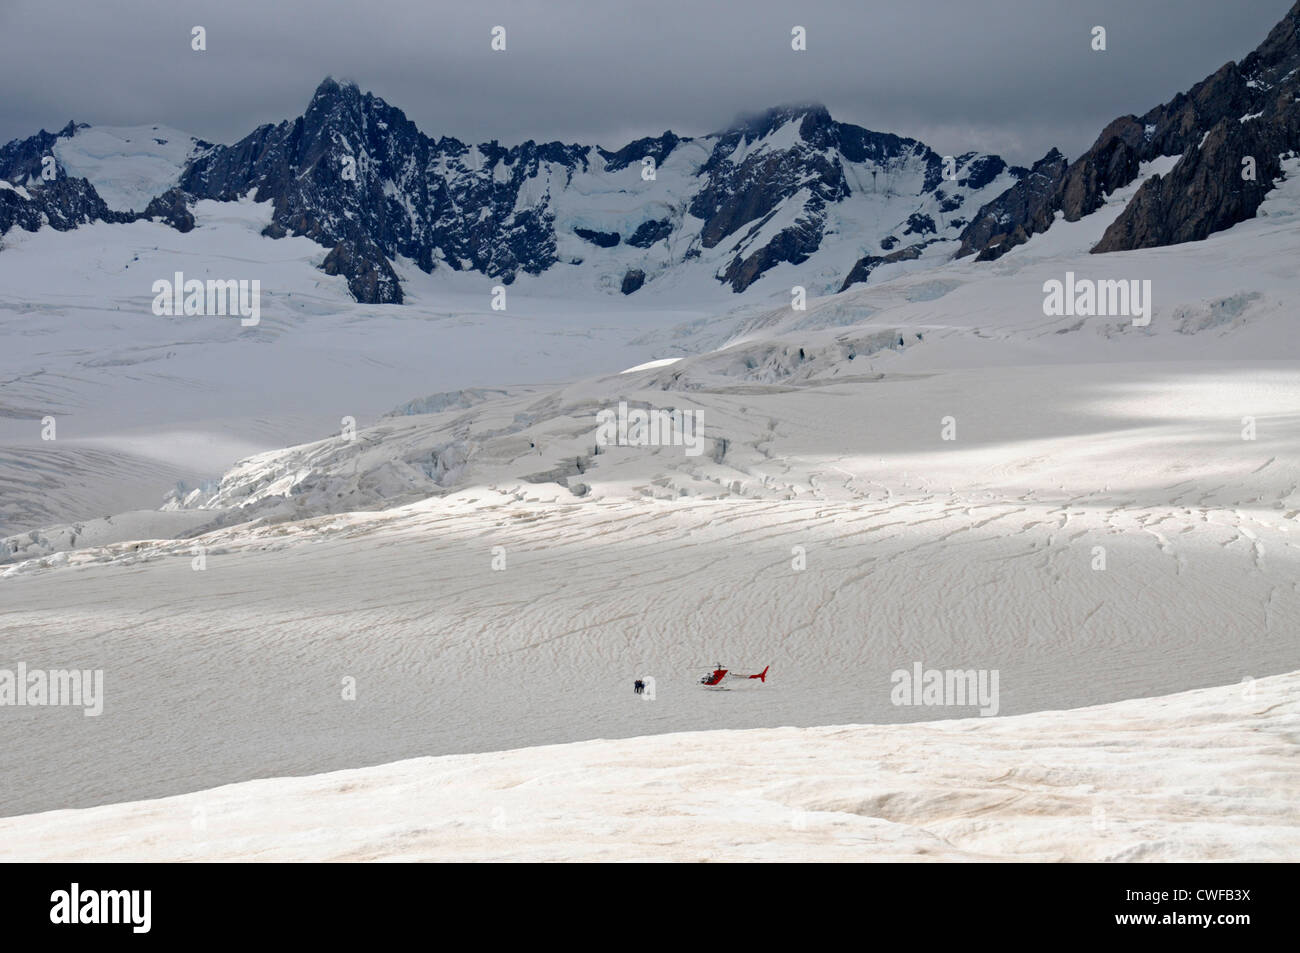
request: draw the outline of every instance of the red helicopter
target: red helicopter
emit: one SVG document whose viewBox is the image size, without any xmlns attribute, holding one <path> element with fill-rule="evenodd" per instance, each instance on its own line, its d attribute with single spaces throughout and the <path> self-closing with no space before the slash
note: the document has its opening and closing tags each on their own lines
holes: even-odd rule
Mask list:
<svg viewBox="0 0 1300 953">
<path fill-rule="evenodd" d="M 765 667 L 761 673 L 749 675 L 733 674 L 719 663 L 715 663 L 714 670 L 710 673 L 704 675 L 699 681 L 701 685 L 710 688 L 725 688 L 723 684 L 724 680 L 731 679 L 748 680 L 757 679 L 765 683 L 767 673 L 770 667 Z"/>
</svg>

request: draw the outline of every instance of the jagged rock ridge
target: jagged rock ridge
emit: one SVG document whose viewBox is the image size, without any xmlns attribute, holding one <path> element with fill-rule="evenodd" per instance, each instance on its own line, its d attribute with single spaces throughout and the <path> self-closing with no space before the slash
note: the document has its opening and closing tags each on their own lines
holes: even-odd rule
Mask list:
<svg viewBox="0 0 1300 953">
<path fill-rule="evenodd" d="M 1109 124 L 1086 153 L 1070 164 L 1054 149 L 1034 166 L 1032 173 L 980 209 L 962 234 L 958 257 L 974 254 L 978 260 L 993 260 L 1051 226 L 1057 212 L 1074 222 L 1101 207 L 1107 194 L 1136 180 L 1141 164 L 1166 155 L 1182 157 L 1167 175 L 1151 177 L 1091 251 L 1100 253 L 1198 240 L 1253 216 L 1281 172 L 1280 156 L 1300 149 L 1300 5 L 1298 1 L 1258 48 L 1239 63 L 1228 63 L 1194 87 L 1139 117 L 1125 115 Z M 1254 162 L 1254 178 L 1243 177 L 1243 159 Z"/>
</svg>

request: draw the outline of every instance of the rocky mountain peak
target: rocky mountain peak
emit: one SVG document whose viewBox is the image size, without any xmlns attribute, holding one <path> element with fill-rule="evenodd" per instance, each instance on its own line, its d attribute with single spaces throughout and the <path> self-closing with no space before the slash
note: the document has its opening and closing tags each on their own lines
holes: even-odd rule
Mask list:
<svg viewBox="0 0 1300 953">
<path fill-rule="evenodd" d="M 799 132 L 804 141 L 811 142 L 817 138 L 819 132 L 834 124 L 828 109 L 820 104 L 788 104 L 771 108 L 758 113 L 741 116 L 724 130 L 716 134 L 721 141 L 743 138 L 754 141 L 765 138 L 793 121 L 800 121 Z"/>
<path fill-rule="evenodd" d="M 1122 116 L 1107 125 L 1087 152 L 1068 165 L 1055 149 L 1035 166 L 1034 172 L 981 209 L 964 232 L 958 257 L 975 253 L 979 260 L 994 259 L 1052 225 L 1057 211 L 1072 222 L 1102 207 L 1108 194 L 1137 180 L 1142 164 L 1164 156 L 1180 156 L 1180 160 L 1166 176 L 1148 179 L 1092 251 L 1098 253 L 1197 240 L 1253 216 L 1281 172 L 1280 156 L 1300 148 L 1300 6 L 1298 1 L 1255 51 L 1238 63 L 1229 62 L 1205 79 L 1142 116 Z M 1248 158 L 1253 164 L 1253 178 L 1243 177 L 1242 164 Z"/>
</svg>

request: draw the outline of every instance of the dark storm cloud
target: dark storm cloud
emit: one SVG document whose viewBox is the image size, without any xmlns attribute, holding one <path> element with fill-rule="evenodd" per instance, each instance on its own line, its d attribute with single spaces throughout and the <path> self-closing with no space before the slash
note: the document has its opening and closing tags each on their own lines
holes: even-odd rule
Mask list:
<svg viewBox="0 0 1300 953">
<path fill-rule="evenodd" d="M 787 102 L 823 102 L 838 119 L 921 138 L 941 152 L 996 151 L 1017 162 L 1030 162 L 1055 144 L 1073 157 L 1089 145 L 1104 123 L 1121 114 L 1143 112 L 1257 46 L 1293 0 L 806 0 L 657 0 L 642 2 L 567 0 L 447 3 L 434 0 L 261 0 L 250 2 L 0 0 L 0 142 L 75 120 L 99 124 L 162 122 L 215 141 L 231 142 L 262 123 L 297 116 L 324 75 L 353 80 L 406 112 L 425 133 L 470 141 L 585 140 L 616 148 L 635 136 L 660 133 L 703 134 L 721 127 L 740 114 Z M 1099 23 L 1108 29 L 1108 52 L 1090 50 L 1090 29 Z M 190 29 L 197 24 L 207 28 L 207 52 L 190 51 Z M 807 28 L 808 51 L 792 52 L 789 33 L 796 24 Z M 506 26 L 508 51 L 490 51 L 490 29 Z"/>
</svg>

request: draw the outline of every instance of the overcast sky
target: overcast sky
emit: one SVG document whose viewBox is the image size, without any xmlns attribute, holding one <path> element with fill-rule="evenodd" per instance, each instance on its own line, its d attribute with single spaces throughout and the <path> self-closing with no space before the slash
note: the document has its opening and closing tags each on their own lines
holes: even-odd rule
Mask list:
<svg viewBox="0 0 1300 953">
<path fill-rule="evenodd" d="M 165 123 L 213 141 L 234 142 L 259 124 L 298 116 L 323 76 L 350 79 L 401 109 L 428 135 L 513 144 L 528 139 L 594 142 L 614 149 L 645 133 L 704 134 L 725 126 L 737 115 L 788 102 L 823 102 L 837 119 L 921 139 L 943 154 L 985 149 L 1026 165 L 1055 145 L 1074 158 L 1118 115 L 1143 112 L 1257 46 L 1294 0 L 587 0 L 278 0 L 199 2 L 188 0 L 0 0 L 0 142 L 63 126 L 69 119 L 96 124 Z M 207 28 L 207 52 L 192 52 L 189 33 L 195 24 Z M 1093 25 L 1108 29 L 1108 51 L 1089 49 Z M 807 51 L 791 50 L 791 28 L 807 28 Z M 507 51 L 492 52 L 490 30 L 505 26 Z"/>
</svg>

